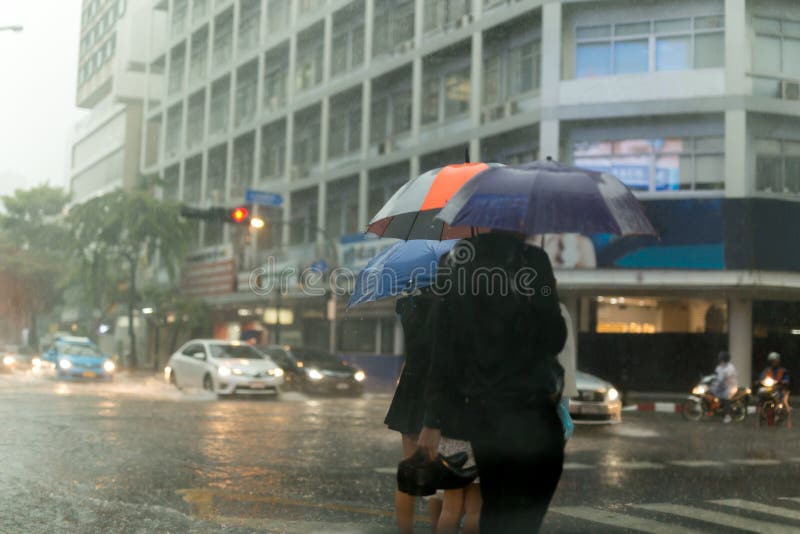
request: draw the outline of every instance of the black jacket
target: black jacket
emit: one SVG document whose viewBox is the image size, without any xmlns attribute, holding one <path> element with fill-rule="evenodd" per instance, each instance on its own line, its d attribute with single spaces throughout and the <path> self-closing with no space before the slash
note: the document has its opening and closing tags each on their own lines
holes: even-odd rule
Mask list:
<svg viewBox="0 0 800 534">
<path fill-rule="evenodd" d="M 527 245 L 513 235 L 495 233 L 479 235 L 461 242 L 440 262 L 434 291 L 441 295 L 434 309 L 434 344 L 426 394 L 425 426 L 441 429 L 446 436 L 465 439 L 476 430 L 464 403 L 479 401 L 486 406 L 507 409 L 528 399 L 543 399 L 559 390 L 559 367 L 556 357 L 566 342 L 566 326 L 560 311 L 555 279 L 549 259 L 542 249 Z"/>
</svg>

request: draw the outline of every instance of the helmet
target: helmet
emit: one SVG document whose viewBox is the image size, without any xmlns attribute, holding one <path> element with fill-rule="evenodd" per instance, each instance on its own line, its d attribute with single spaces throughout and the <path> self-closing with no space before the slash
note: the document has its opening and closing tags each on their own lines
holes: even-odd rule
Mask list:
<svg viewBox="0 0 800 534">
<path fill-rule="evenodd" d="M 730 356 L 729 352 L 722 350 L 724 351 L 720 351 L 718 355 L 718 359 L 723 362 L 730 362 L 731 357 Z"/>
<path fill-rule="evenodd" d="M 776 365 L 780 363 L 780 354 L 774 351 L 769 353 L 767 360 L 770 364 Z"/>
</svg>

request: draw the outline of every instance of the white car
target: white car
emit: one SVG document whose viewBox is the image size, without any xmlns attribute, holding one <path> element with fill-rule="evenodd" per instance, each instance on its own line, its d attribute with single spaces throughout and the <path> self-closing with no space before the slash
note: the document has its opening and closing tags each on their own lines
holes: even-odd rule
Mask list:
<svg viewBox="0 0 800 534">
<path fill-rule="evenodd" d="M 202 388 L 222 396 L 231 395 L 278 395 L 279 387 L 284 383 L 283 370 L 267 356 L 246 344 L 234 341 L 202 339 L 189 341 L 171 356 L 165 369 L 165 377 L 168 382 L 179 388 Z"/>
<path fill-rule="evenodd" d="M 612 424 L 621 423 L 622 404 L 618 390 L 610 383 L 593 375 L 579 371 L 576 374 L 578 394 L 569 399 L 569 412 L 576 423 Z"/>
</svg>

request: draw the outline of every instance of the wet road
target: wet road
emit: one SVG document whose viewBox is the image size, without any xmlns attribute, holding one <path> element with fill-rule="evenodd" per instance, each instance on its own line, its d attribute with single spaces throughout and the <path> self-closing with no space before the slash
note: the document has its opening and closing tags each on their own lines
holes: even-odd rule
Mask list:
<svg viewBox="0 0 800 534">
<path fill-rule="evenodd" d="M 26 375 L 0 376 L 0 454 L 0 532 L 392 532 L 393 474 L 399 450 L 399 437 L 381 425 L 389 397 L 311 399 L 298 394 L 286 394 L 279 400 L 217 400 L 203 392 L 179 392 L 155 379 L 121 377 L 113 384 L 65 384 Z M 755 429 L 753 417 L 740 425 L 686 423 L 674 414 L 625 413 L 621 426 L 579 428 L 568 446 L 566 469 L 544 528 L 548 532 L 710 532 L 799 532 L 800 524 L 800 430 Z M 420 532 L 428 531 L 420 502 Z"/>
</svg>

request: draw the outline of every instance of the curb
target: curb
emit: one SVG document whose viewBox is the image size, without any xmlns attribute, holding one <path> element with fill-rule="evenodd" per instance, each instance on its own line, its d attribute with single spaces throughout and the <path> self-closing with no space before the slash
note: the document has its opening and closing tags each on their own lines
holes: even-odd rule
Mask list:
<svg viewBox="0 0 800 534">
<path fill-rule="evenodd" d="M 622 407 L 622 412 L 648 412 L 671 413 L 681 413 L 681 409 L 682 403 L 664 402 L 642 402 Z M 752 414 L 756 413 L 756 406 L 747 406 L 747 414 Z"/>
</svg>

